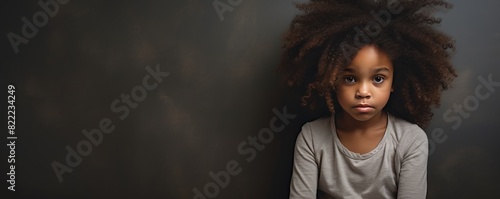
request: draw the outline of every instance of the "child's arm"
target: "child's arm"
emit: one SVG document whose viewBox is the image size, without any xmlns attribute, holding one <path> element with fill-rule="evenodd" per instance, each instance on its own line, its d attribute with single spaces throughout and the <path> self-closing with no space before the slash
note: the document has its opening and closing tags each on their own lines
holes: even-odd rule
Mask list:
<svg viewBox="0 0 500 199">
<path fill-rule="evenodd" d="M 311 129 L 309 124 L 305 124 L 302 128 L 301 132 L 298 136 L 296 142 L 294 156 L 293 172 L 290 187 L 290 199 L 295 198 L 316 198 L 317 189 L 318 173 L 318 166 L 315 160 L 313 142 Z"/>
<path fill-rule="evenodd" d="M 428 140 L 426 135 L 424 131 L 415 125 L 416 129 L 411 133 L 414 135 L 412 139 L 407 142 L 409 146 L 401 156 L 402 158 L 399 181 L 398 186 L 398 199 L 415 198 L 426 198 L 427 186 L 427 171 L 428 149 Z"/>
</svg>

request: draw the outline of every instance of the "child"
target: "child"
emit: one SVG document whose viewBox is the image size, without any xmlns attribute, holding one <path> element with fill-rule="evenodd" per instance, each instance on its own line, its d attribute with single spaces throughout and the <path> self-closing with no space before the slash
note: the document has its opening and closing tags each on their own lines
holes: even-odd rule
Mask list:
<svg viewBox="0 0 500 199">
<path fill-rule="evenodd" d="M 295 17 L 289 30 L 285 35 L 284 53 L 280 69 L 289 85 L 305 85 L 306 91 L 302 99 L 303 105 L 319 108 L 318 103 L 325 104 L 331 115 L 305 124 L 296 141 L 293 170 L 290 188 L 290 198 L 425 198 L 427 189 L 427 169 L 428 147 L 427 136 L 421 128 L 426 127 L 432 116 L 431 108 L 439 106 L 441 91 L 446 90 L 456 75 L 451 63 L 450 58 L 455 48 L 450 37 L 434 29 L 432 25 L 441 21 L 430 16 L 437 7 L 451 8 L 450 4 L 440 0 L 312 0 L 312 2 L 296 5 L 303 13 Z"/>
</svg>

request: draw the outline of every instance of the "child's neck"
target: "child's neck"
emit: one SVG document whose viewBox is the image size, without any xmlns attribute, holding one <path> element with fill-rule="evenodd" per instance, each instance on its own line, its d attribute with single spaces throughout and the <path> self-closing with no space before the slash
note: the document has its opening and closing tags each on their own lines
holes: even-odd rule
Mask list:
<svg viewBox="0 0 500 199">
<path fill-rule="evenodd" d="M 347 113 L 343 112 L 345 113 L 335 115 L 338 117 L 335 119 L 336 127 L 336 133 L 341 143 L 349 150 L 353 152 L 361 154 L 365 154 L 371 151 L 377 147 L 382 139 L 385 133 L 387 126 L 387 113 L 383 112 L 378 113 L 370 119 L 366 121 L 359 121 L 353 118 Z"/>
</svg>

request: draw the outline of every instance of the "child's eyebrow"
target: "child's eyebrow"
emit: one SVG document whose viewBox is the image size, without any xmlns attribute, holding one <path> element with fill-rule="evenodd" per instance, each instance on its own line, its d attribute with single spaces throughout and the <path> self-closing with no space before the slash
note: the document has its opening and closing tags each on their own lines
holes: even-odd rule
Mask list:
<svg viewBox="0 0 500 199">
<path fill-rule="evenodd" d="M 386 72 L 390 73 L 390 70 L 388 68 L 384 67 L 380 68 L 378 68 L 372 69 L 372 73 L 377 73 Z M 355 73 L 356 71 L 356 69 L 355 68 L 347 67 L 349 68 L 345 68 L 344 67 L 343 72 L 351 73 Z"/>
<path fill-rule="evenodd" d="M 343 72 L 354 73 L 357 71 L 353 68 L 345 68 L 344 67 Z"/>
<path fill-rule="evenodd" d="M 385 72 L 391 73 L 390 72 L 390 70 L 389 69 L 384 67 L 385 68 L 379 68 L 373 69 L 373 73 L 380 73 L 384 71 Z"/>
</svg>

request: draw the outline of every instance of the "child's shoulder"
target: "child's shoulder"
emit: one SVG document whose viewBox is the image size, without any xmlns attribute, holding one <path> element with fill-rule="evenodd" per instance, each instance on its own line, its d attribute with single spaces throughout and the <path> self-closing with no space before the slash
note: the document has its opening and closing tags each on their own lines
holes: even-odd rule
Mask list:
<svg viewBox="0 0 500 199">
<path fill-rule="evenodd" d="M 401 142 L 426 142 L 427 140 L 427 136 L 424 130 L 417 125 L 409 122 L 405 120 L 392 115 L 389 115 L 389 120 L 388 124 L 389 124 L 387 128 L 390 128 L 396 139 Z"/>
<path fill-rule="evenodd" d="M 302 127 L 302 129 L 301 134 L 310 138 L 310 139 L 317 140 L 323 140 L 332 135 L 332 122 L 333 116 L 325 116 L 327 117 L 322 117 L 312 121 L 305 123 Z"/>
<path fill-rule="evenodd" d="M 306 123 L 303 126 L 303 128 L 310 128 L 308 129 L 314 132 L 320 132 L 331 131 L 332 126 L 331 126 L 333 118 L 333 116 L 325 116 Z"/>
</svg>

